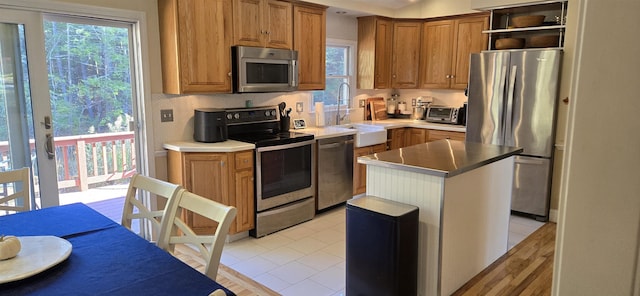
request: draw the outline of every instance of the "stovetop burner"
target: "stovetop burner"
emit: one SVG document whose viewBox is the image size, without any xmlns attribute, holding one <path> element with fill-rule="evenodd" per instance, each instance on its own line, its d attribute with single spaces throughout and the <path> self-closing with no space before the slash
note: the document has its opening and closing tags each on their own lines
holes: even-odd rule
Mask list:
<svg viewBox="0 0 640 296">
<path fill-rule="evenodd" d="M 263 107 L 226 109 L 226 115 L 228 130 L 228 138 L 235 140 L 254 144 L 258 147 L 272 146 L 303 142 L 314 139 L 314 135 L 295 132 L 280 132 L 280 112 L 278 106 L 267 106 Z"/>
<path fill-rule="evenodd" d="M 246 133 L 233 135 L 229 135 L 229 138 L 238 141 L 252 143 L 256 145 L 256 147 L 263 147 L 296 143 L 314 139 L 314 136 L 312 134 L 308 134 L 296 132 L 288 132 L 266 133 L 261 132 L 257 133 Z"/>
</svg>

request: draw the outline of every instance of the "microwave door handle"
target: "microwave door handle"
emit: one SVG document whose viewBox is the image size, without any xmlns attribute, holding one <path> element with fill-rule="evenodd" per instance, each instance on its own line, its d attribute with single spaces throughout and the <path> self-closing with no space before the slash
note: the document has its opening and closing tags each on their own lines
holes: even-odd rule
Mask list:
<svg viewBox="0 0 640 296">
<path fill-rule="evenodd" d="M 292 77 L 290 84 L 290 86 L 294 87 L 298 86 L 297 77 L 298 79 L 298 70 L 297 61 L 295 60 L 291 60 L 289 64 L 290 68 L 291 77 Z"/>
</svg>

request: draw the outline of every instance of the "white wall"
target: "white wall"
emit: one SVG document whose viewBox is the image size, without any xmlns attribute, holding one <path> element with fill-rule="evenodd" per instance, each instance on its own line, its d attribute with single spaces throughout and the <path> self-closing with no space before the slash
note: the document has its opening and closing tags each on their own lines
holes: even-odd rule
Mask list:
<svg viewBox="0 0 640 296">
<path fill-rule="evenodd" d="M 555 257 L 553 295 L 637 295 L 640 290 L 638 268 L 640 221 L 640 138 L 638 134 L 640 122 L 637 118 L 640 113 L 640 101 L 637 94 L 637 85 L 640 80 L 640 40 L 630 36 L 638 36 L 640 0 L 575 0 L 570 2 L 570 7 L 577 10 L 576 48 L 571 89 L 564 165 L 565 171 L 562 178 L 560 209 Z"/>
</svg>

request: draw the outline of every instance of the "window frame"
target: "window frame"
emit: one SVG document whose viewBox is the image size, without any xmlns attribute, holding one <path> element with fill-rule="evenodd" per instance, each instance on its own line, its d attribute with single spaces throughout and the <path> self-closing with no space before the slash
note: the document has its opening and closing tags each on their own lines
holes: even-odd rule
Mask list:
<svg viewBox="0 0 640 296">
<path fill-rule="evenodd" d="M 346 78 L 349 85 L 349 104 L 340 104 L 340 110 L 346 110 L 353 111 L 353 98 L 356 90 L 355 85 L 356 81 L 355 72 L 356 64 L 357 42 L 354 40 L 326 38 L 325 52 L 327 47 L 343 47 L 347 48 L 347 76 L 337 75 L 330 75 L 327 71 L 325 79 L 329 78 L 342 77 Z M 313 92 L 309 97 L 310 113 L 315 114 L 315 101 L 314 103 Z M 337 105 L 325 105 L 325 111 L 334 111 L 338 109 Z M 326 89 L 322 91 L 326 91 Z"/>
</svg>

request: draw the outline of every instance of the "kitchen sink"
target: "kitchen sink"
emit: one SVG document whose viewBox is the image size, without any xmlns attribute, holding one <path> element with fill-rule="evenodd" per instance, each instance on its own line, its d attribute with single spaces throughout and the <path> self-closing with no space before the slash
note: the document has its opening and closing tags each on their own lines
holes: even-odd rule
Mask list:
<svg viewBox="0 0 640 296">
<path fill-rule="evenodd" d="M 382 127 L 375 126 L 371 125 L 361 124 L 351 124 L 347 125 L 344 125 L 345 128 L 358 130 L 354 137 L 355 144 L 354 142 L 355 147 L 362 147 L 385 143 L 387 139 L 387 131 Z"/>
</svg>

